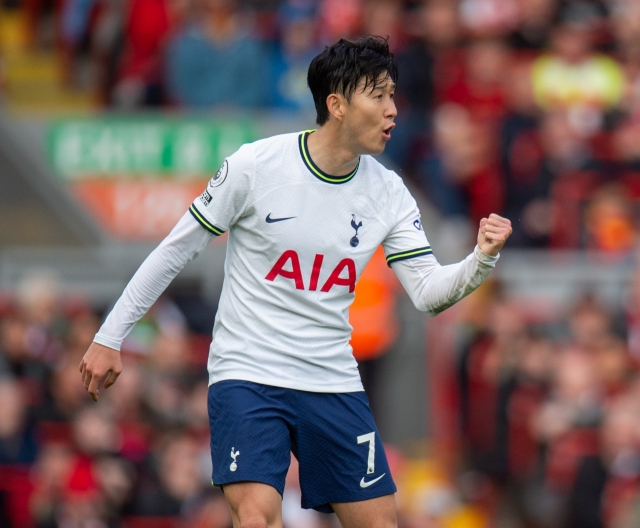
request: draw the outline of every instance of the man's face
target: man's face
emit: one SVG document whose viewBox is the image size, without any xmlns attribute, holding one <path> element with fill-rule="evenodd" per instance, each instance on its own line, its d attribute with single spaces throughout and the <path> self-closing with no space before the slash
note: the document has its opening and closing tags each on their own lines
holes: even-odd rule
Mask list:
<svg viewBox="0 0 640 528">
<path fill-rule="evenodd" d="M 365 88 L 365 79 L 361 81 L 352 96 L 343 117 L 343 124 L 348 132 L 356 150 L 361 154 L 368 154 L 375 155 L 379 154 L 384 150 L 386 143 L 391 137 L 391 131 L 395 126 L 394 122 L 397 112 L 394 100 L 395 85 L 389 76 L 384 76 L 373 91 L 370 87 Z"/>
</svg>

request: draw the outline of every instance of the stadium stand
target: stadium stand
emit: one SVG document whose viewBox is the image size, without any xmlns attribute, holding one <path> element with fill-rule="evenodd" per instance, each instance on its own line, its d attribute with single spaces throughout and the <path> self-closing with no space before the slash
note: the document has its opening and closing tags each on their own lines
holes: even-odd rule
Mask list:
<svg viewBox="0 0 640 528">
<path fill-rule="evenodd" d="M 77 364 L 103 315 L 160 236 L 123 240 L 78 197 L 77 188 L 96 174 L 61 174 L 48 151 L 51 133 L 61 121 L 90 124 L 168 122 L 168 136 L 177 137 L 175 120 L 185 120 L 191 140 L 183 142 L 194 166 L 206 158 L 194 114 L 215 124 L 251 121 L 256 137 L 312 127 L 313 107 L 305 88 L 304 65 L 326 42 L 367 31 L 389 34 L 400 65 L 398 126 L 385 154 L 422 202 L 423 222 L 437 258 L 444 264 L 462 258 L 472 245 L 475 222 L 490 208 L 514 220 L 515 231 L 491 281 L 467 300 L 428 322 L 399 290 L 388 289 L 380 310 L 393 310 L 394 322 L 360 342 L 364 357 L 377 356 L 371 391 L 396 481 L 401 527 L 628 528 L 640 520 L 639 331 L 640 275 L 638 269 L 640 11 L 635 3 L 618 0 L 272 0 L 268 1 L 190 0 L 6 0 L 0 12 L 0 525 L 15 528 L 71 526 L 81 520 L 115 528 L 228 528 L 231 522 L 222 495 L 210 488 L 203 369 L 223 273 L 224 244 L 213 245 L 185 269 L 170 290 L 133 332 L 125 346 L 125 373 L 97 408 L 89 403 L 78 379 Z M 206 49 L 218 50 L 238 41 L 238 56 L 261 56 L 268 73 L 228 68 L 225 87 L 244 83 L 256 92 L 238 101 L 234 89 L 221 90 L 214 100 L 202 100 L 180 89 L 193 86 L 193 71 L 172 67 L 170 50 L 188 55 L 199 42 L 193 35 L 204 35 Z M 335 520 L 300 511 L 296 475 L 291 473 L 283 506 L 286 528 L 331 528 Z M 168 185 L 193 176 L 187 163 L 174 173 L 109 172 L 97 176 L 112 181 L 166 178 Z"/>
</svg>

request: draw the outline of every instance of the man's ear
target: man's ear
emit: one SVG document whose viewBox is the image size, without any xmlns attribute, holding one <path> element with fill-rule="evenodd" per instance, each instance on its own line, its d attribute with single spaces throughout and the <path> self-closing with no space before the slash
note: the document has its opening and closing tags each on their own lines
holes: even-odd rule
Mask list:
<svg viewBox="0 0 640 528">
<path fill-rule="evenodd" d="M 326 102 L 329 114 L 337 120 L 340 121 L 342 120 L 347 108 L 348 103 L 345 97 L 339 94 L 330 94 L 327 98 Z"/>
</svg>

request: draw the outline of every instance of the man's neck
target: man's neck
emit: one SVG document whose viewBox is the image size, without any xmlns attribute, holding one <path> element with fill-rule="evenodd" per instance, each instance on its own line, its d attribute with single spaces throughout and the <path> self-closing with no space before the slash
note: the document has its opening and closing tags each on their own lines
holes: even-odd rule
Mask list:
<svg viewBox="0 0 640 528">
<path fill-rule="evenodd" d="M 322 126 L 315 132 L 309 135 L 308 140 L 308 144 L 309 154 L 315 164 L 324 172 L 330 175 L 337 176 L 348 174 L 354 170 L 358 163 L 359 157 L 358 153 L 354 151 L 342 136 L 338 130 L 330 124 Z"/>
</svg>

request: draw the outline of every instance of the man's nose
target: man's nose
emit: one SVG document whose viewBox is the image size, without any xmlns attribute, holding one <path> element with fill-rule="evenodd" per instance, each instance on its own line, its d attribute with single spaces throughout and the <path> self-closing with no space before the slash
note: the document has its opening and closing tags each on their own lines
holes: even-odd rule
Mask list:
<svg viewBox="0 0 640 528">
<path fill-rule="evenodd" d="M 395 103 L 393 99 L 390 99 L 390 103 L 387 108 L 386 110 L 385 117 L 390 118 L 395 118 L 397 115 L 397 109 Z"/>
</svg>

